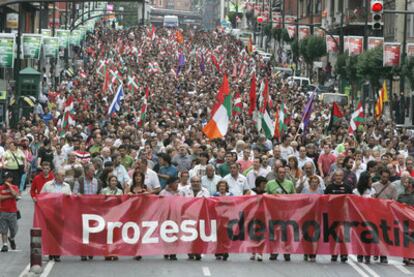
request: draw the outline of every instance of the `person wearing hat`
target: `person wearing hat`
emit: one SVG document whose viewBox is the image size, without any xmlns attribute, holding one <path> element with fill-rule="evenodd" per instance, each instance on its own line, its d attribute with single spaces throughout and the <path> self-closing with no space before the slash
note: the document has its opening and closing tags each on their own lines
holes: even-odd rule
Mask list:
<svg viewBox="0 0 414 277">
<path fill-rule="evenodd" d="M 5 172 L 4 177 L 4 183 L 0 187 L 0 232 L 3 245 L 0 252 L 8 252 L 8 242 L 9 240 L 11 249 L 15 250 L 16 248 L 15 237 L 17 233 L 18 229 L 17 218 L 17 199 L 20 195 L 18 187 L 12 183 L 13 179 L 13 175 L 9 172 Z M 7 236 L 10 230 L 10 237 Z"/>
</svg>

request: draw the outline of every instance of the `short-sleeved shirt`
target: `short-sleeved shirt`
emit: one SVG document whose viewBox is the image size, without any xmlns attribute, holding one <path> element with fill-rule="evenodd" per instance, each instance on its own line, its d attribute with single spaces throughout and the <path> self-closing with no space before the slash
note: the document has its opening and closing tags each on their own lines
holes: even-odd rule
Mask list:
<svg viewBox="0 0 414 277">
<path fill-rule="evenodd" d="M 291 194 L 295 193 L 295 187 L 292 181 L 288 180 L 289 179 L 284 179 L 283 182 L 278 181 L 276 180 L 272 180 L 268 182 L 265 189 L 268 194 L 287 194 Z M 282 188 L 283 186 L 283 190 Z"/>
<path fill-rule="evenodd" d="M 103 189 L 102 188 L 101 194 L 106 195 L 122 195 L 123 193 L 121 189 L 120 189 L 116 187 L 113 191 L 109 186 L 107 187 Z"/>
<path fill-rule="evenodd" d="M 235 196 L 241 196 L 245 190 L 249 190 L 249 188 L 246 177 L 240 174 L 235 178 L 230 174 L 228 174 L 222 179 L 225 181 L 226 181 L 229 187 L 229 192 L 230 192 Z"/>
<path fill-rule="evenodd" d="M 167 175 L 170 177 L 177 177 L 178 173 L 176 168 L 173 166 L 161 166 L 159 169 L 159 174 L 163 175 Z M 159 181 L 162 189 L 165 188 L 165 187 L 167 183 L 167 179 L 161 178 L 159 178 Z"/>
<path fill-rule="evenodd" d="M 383 184 L 380 182 L 376 182 L 372 184 L 372 186 L 379 195 L 378 194 L 377 198 L 384 199 L 388 199 L 397 200 L 398 196 L 396 188 L 390 183 L 389 182 L 388 186 Z M 385 189 L 383 188 L 386 186 L 387 186 Z"/>
<path fill-rule="evenodd" d="M 158 177 L 156 173 L 152 170 L 148 168 L 147 169 L 145 176 L 145 180 L 144 182 L 147 187 L 152 190 L 159 188 L 160 188 L 160 182 Z"/>
<path fill-rule="evenodd" d="M 121 159 L 121 163 L 126 169 L 130 169 L 132 166 L 134 162 L 134 160 L 131 156 L 127 155 L 126 155 L 122 158 Z"/>
<path fill-rule="evenodd" d="M 0 200 L 0 212 L 14 213 L 17 212 L 17 203 L 16 198 L 8 198 L 10 199 Z M 8 186 L 4 185 L 0 185 L 0 195 L 5 196 L 12 195 L 10 190 Z M 13 185 L 10 188 L 16 192 L 19 192 L 19 190 L 17 186 Z"/>
<path fill-rule="evenodd" d="M 336 156 L 333 154 L 321 154 L 318 160 L 318 164 L 320 163 L 322 166 L 322 168 L 324 176 L 327 176 L 329 173 L 331 165 L 335 163 L 336 159 Z"/>
</svg>

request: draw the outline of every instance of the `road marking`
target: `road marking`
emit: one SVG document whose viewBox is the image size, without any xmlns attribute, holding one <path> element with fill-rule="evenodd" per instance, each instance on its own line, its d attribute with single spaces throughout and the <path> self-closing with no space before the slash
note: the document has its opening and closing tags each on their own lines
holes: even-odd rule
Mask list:
<svg viewBox="0 0 414 277">
<path fill-rule="evenodd" d="M 30 268 L 30 262 L 20 274 L 18 277 L 23 277 L 24 276 L 29 272 Z"/>
<path fill-rule="evenodd" d="M 22 250 L 20 249 L 17 249 L 13 250 L 7 250 L 10 252 L 22 252 Z"/>
<path fill-rule="evenodd" d="M 364 269 L 370 274 L 375 277 L 381 277 L 378 274 L 367 265 L 363 263 L 358 263 L 355 255 L 350 255 L 350 257 L 355 263 L 356 261 L 358 265 Z"/>
<path fill-rule="evenodd" d="M 357 266 L 359 265 L 356 265 L 350 258 L 347 263 L 352 267 L 363 277 L 370 277 L 369 275 L 365 273 L 362 269 Z"/>
<path fill-rule="evenodd" d="M 394 266 L 398 269 L 405 274 L 410 275 L 414 274 L 410 271 L 408 269 L 398 262 L 393 260 L 389 260 L 389 264 L 393 265 Z"/>
<path fill-rule="evenodd" d="M 203 275 L 206 276 L 211 276 L 211 273 L 208 267 L 202 267 Z"/>
<path fill-rule="evenodd" d="M 55 263 L 53 260 L 51 261 L 49 261 L 46 266 L 43 272 L 40 276 L 41 277 L 47 277 L 50 273 Z"/>
</svg>

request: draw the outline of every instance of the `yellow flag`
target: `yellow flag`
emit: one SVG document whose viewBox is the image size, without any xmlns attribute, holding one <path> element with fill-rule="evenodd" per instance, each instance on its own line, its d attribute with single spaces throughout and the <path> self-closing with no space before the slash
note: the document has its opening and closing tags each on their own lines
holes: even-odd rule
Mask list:
<svg viewBox="0 0 414 277">
<path fill-rule="evenodd" d="M 388 102 L 388 95 L 386 82 L 384 79 L 383 84 L 383 89 L 382 87 L 383 91 L 383 100 L 384 104 L 386 102 Z"/>
</svg>

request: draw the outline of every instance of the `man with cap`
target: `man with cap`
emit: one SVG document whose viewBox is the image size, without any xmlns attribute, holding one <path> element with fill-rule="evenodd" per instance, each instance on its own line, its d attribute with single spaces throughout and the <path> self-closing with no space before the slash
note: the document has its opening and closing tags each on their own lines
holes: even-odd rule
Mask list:
<svg viewBox="0 0 414 277">
<path fill-rule="evenodd" d="M 9 240 L 11 249 L 15 250 L 16 248 L 15 237 L 18 230 L 17 219 L 17 199 L 20 195 L 19 189 L 16 185 L 12 184 L 13 176 L 7 171 L 4 176 L 4 184 L 0 185 L 0 232 L 3 245 L 0 252 L 8 252 L 8 242 Z M 7 236 L 9 229 L 10 231 L 10 237 Z"/>
</svg>

